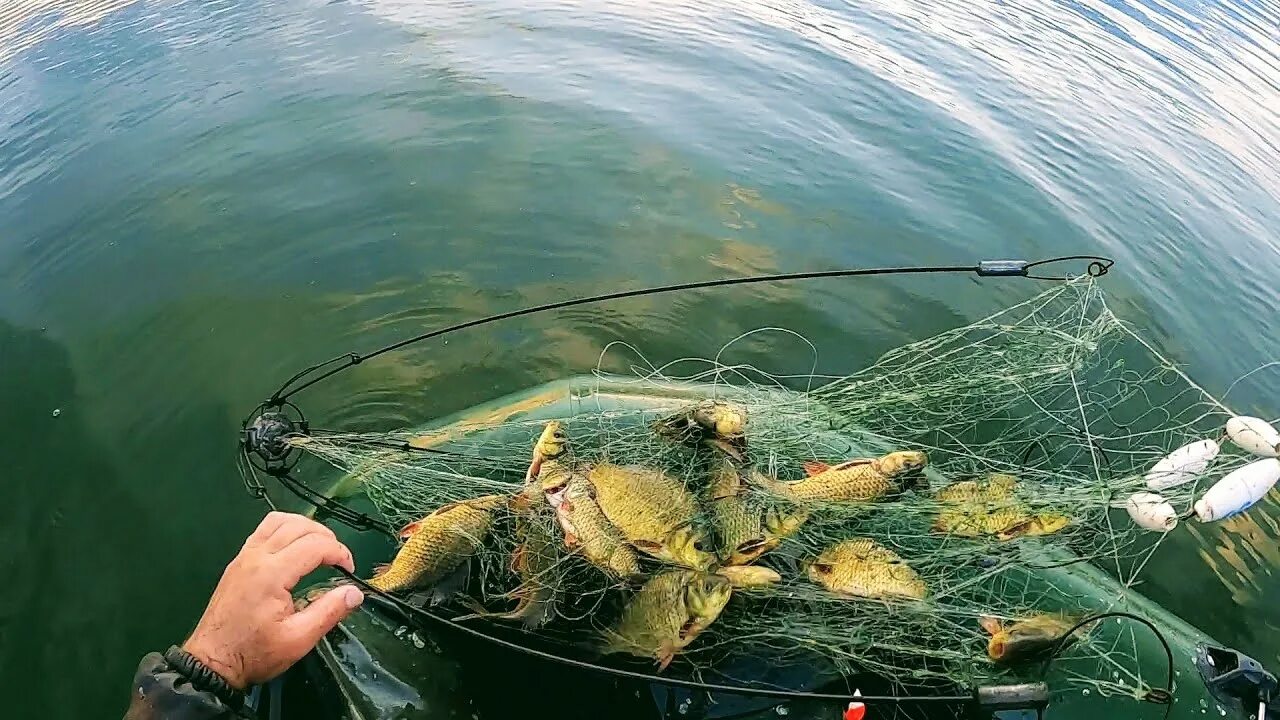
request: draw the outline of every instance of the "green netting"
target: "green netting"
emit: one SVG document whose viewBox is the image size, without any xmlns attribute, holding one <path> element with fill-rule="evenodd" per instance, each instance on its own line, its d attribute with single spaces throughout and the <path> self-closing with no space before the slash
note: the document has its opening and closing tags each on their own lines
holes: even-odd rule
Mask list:
<svg viewBox="0 0 1280 720">
<path fill-rule="evenodd" d="M 747 473 L 755 472 L 787 481 L 803 478 L 802 465 L 918 448 L 928 453 L 927 485 L 864 503 L 805 502 L 809 518 L 796 533 L 754 562 L 778 571 L 782 581 L 764 588 L 738 589 L 717 620 L 680 654 L 670 672 L 759 680 L 749 658 L 816 663 L 842 674 L 875 673 L 906 684 L 971 683 L 1008 671 L 989 662 L 982 616 L 1011 620 L 1058 612 L 1077 617 L 1109 609 L 1119 596 L 1084 592 L 1064 579 L 1072 563 L 1090 562 L 1129 587 L 1165 536 L 1139 529 L 1119 507 L 1131 493 L 1145 489 L 1143 475 L 1160 457 L 1192 440 L 1218 437 L 1229 412 L 1113 315 L 1094 281 L 1059 284 L 1032 299 L 979 321 L 891 351 L 874 364 L 845 377 L 781 376 L 717 360 L 684 360 L 657 368 L 632 357 L 636 393 L 707 387 L 705 394 L 746 409 Z M 329 434 L 297 440 L 299 447 L 358 477 L 371 501 L 393 525 L 407 524 L 447 502 L 517 490 L 545 420 L 515 418 L 442 433 Z M 523 578 L 512 569 L 511 554 L 532 531 L 551 538 L 538 579 L 556 592 L 557 604 L 548 624 L 528 631 L 530 640 L 592 645 L 606 636 L 639 583 L 610 577 L 561 544 L 562 531 L 548 511 L 518 518 L 504 510 L 471 567 L 470 595 L 492 611 L 510 608 Z M 654 421 L 688 409 L 674 398 L 666 404 L 633 409 L 602 401 L 560 419 L 572 445 L 574 467 L 584 469 L 604 463 L 659 469 L 681 480 L 701 502 L 694 523 L 713 550 L 717 529 L 707 490 L 724 454 L 663 440 L 652 429 Z M 897 554 L 928 588 L 925 599 L 853 599 L 838 597 L 808 578 L 809 563 L 833 544 L 851 538 L 867 538 Z M 1130 631 L 1094 631 L 1071 647 L 1068 674 L 1104 691 L 1134 694 L 1152 680 Z M 966 531 L 966 518 L 1002 510 L 1020 517 L 1062 517 L 1069 524 L 1051 535 Z M 994 473 L 1016 477 L 1010 497 L 984 506 L 948 503 L 943 487 Z M 739 500 L 757 513 L 795 506 L 758 485 L 746 484 Z M 1177 511 L 1186 512 L 1205 478 L 1165 493 Z M 1216 477 L 1248 460 L 1227 444 L 1210 471 Z M 667 570 L 647 557 L 643 569 L 650 575 Z M 951 532 L 939 530 L 939 515 L 952 517 Z M 622 345 L 602 349 L 608 354 L 636 352 Z M 388 449 L 399 442 L 417 449 Z"/>
</svg>

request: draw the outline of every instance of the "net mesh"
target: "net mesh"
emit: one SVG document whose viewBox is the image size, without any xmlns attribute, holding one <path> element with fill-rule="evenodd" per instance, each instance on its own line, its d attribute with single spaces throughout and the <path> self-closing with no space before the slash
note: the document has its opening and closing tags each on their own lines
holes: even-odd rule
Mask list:
<svg viewBox="0 0 1280 720">
<path fill-rule="evenodd" d="M 1133 585 L 1165 535 L 1138 528 L 1118 506 L 1144 486 L 1143 476 L 1157 459 L 1190 441 L 1219 437 L 1229 411 L 1113 315 L 1094 281 L 1084 279 L 1062 284 L 982 320 L 891 351 L 870 366 L 846 377 L 774 376 L 754 367 L 693 359 L 654 368 L 635 355 L 630 387 L 668 400 L 635 407 L 590 394 L 561 420 L 578 468 L 607 464 L 656 468 L 680 480 L 699 503 L 693 522 L 711 546 L 720 535 L 709 489 L 724 454 L 665 440 L 653 432 L 653 422 L 686 411 L 691 388 L 746 409 L 747 471 L 789 482 L 804 477 L 803 465 L 916 449 L 928 453 L 927 485 L 860 503 L 779 498 L 776 485 L 745 482 L 737 499 L 750 517 L 802 505 L 809 519 L 754 564 L 774 569 L 782 580 L 765 587 L 737 589 L 717 620 L 679 654 L 669 672 L 761 683 L 758 657 L 780 666 L 788 659 L 848 675 L 870 672 L 905 685 L 976 682 L 1009 671 L 987 659 L 989 635 L 979 621 L 986 616 L 1009 622 L 1053 612 L 1076 618 L 1113 608 L 1120 593 L 1085 593 L 1070 578 L 1081 561 L 1102 569 L 1124 587 Z M 514 415 L 497 424 L 455 425 L 439 432 L 332 433 L 297 439 L 299 447 L 350 474 L 389 522 L 397 526 L 419 518 L 445 503 L 518 490 L 534 445 L 548 418 Z M 613 578 L 565 547 L 552 512 L 518 515 L 503 509 L 470 567 L 469 595 L 492 611 L 511 607 L 515 588 L 543 587 L 557 598 L 548 623 L 525 631 L 529 641 L 598 646 L 636 593 L 637 582 Z M 851 598 L 834 594 L 810 577 L 814 560 L 828 548 L 850 538 L 866 538 L 896 554 L 925 585 L 924 598 Z M 1103 691 L 1137 695 L 1152 679 L 1132 629 L 1084 634 L 1069 651 L 1064 673 Z M 977 478 L 980 494 L 994 473 L 1014 476 L 1008 492 L 981 502 L 957 502 L 944 488 Z M 521 575 L 510 559 L 533 532 L 556 540 L 538 545 L 537 573 Z M 1187 511 L 1207 477 L 1165 492 L 1179 514 Z M 1248 460 L 1226 443 L 1211 472 L 1215 478 Z M 1026 531 L 1028 518 L 1057 519 L 1066 526 L 1041 535 Z M 665 570 L 646 556 L 643 566 L 649 576 Z M 613 346 L 605 353 L 634 353 L 628 346 Z"/>
</svg>

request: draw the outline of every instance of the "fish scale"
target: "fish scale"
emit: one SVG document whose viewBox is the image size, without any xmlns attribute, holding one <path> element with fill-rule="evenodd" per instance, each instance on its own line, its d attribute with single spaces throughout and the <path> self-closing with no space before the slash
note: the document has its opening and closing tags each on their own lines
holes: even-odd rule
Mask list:
<svg viewBox="0 0 1280 720">
<path fill-rule="evenodd" d="M 567 544 L 580 551 L 593 564 L 616 577 L 625 578 L 640 574 L 638 557 L 632 548 L 625 543 L 620 532 L 609 520 L 595 500 L 589 481 L 583 474 L 571 470 L 559 462 L 544 462 L 541 478 L 545 487 L 563 477 L 564 487 L 557 499 L 552 501 L 558 520 L 565 531 Z"/>
<path fill-rule="evenodd" d="M 934 530 L 962 537 L 995 536 L 999 539 L 1006 540 L 1025 535 L 1044 535 L 1059 531 L 1068 524 L 1065 516 L 1048 513 L 1035 513 L 1013 495 L 1019 481 L 1015 476 L 1001 473 L 991 473 L 981 480 L 970 480 L 953 483 L 939 490 L 934 498 L 943 504 L 933 524 Z"/>
<path fill-rule="evenodd" d="M 409 527 L 417 527 L 384 571 L 369 580 L 369 586 L 384 592 L 393 592 L 431 585 L 439 581 L 477 551 L 492 524 L 493 513 L 505 500 L 501 495 L 489 495 L 444 506 Z"/>
<path fill-rule="evenodd" d="M 897 554 L 867 538 L 855 538 L 837 544 L 829 548 L 810 564 L 809 577 L 837 595 L 880 599 L 897 598 L 923 599 L 927 593 L 925 585 L 916 572 L 906 564 Z"/>
<path fill-rule="evenodd" d="M 605 464 L 592 467 L 588 476 L 595 500 L 604 514 L 626 539 L 647 553 L 666 561 L 699 569 L 707 568 L 715 559 L 693 546 L 702 536 L 693 526 L 698 510 L 695 499 L 681 481 L 655 469 Z"/>
<path fill-rule="evenodd" d="M 717 618 L 729 599 L 732 589 L 727 578 L 689 570 L 677 570 L 660 574 L 647 581 L 626 605 L 618 622 L 607 635 L 605 649 L 609 652 L 623 652 L 656 659 L 664 669 L 675 654 L 686 647 Z"/>
<path fill-rule="evenodd" d="M 866 502 L 876 500 L 900 488 L 900 479 L 905 473 L 922 468 L 928 462 L 925 454 L 918 451 L 899 451 L 874 459 L 857 459 L 828 467 L 820 463 L 809 464 L 806 469 L 811 471 L 809 477 L 789 483 L 761 476 L 760 482 L 764 488 L 778 495 L 797 501 Z"/>
<path fill-rule="evenodd" d="M 709 501 L 710 513 L 719 538 L 719 557 L 730 564 L 739 564 L 750 560 L 733 558 L 734 551 L 745 543 L 764 539 L 765 534 L 762 514 L 758 508 L 754 508 L 741 497 L 741 481 L 737 467 L 727 460 L 716 472 L 709 490 Z"/>
<path fill-rule="evenodd" d="M 528 503 L 516 514 L 516 532 L 519 543 L 513 559 L 513 568 L 521 577 L 521 584 L 511 595 L 519 599 L 517 606 L 510 612 L 495 616 L 502 619 L 521 620 L 527 627 L 534 628 L 546 623 L 554 611 L 558 580 L 554 577 L 559 559 L 548 527 L 553 511 L 545 495 L 536 483 L 532 483 L 520 496 Z"/>
</svg>

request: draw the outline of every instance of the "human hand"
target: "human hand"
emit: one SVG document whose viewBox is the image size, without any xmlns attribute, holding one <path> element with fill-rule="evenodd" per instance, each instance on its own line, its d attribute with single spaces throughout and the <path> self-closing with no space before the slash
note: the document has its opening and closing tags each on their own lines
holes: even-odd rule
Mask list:
<svg viewBox="0 0 1280 720">
<path fill-rule="evenodd" d="M 328 527 L 299 515 L 274 511 L 266 516 L 225 570 L 198 625 L 182 647 L 238 689 L 275 678 L 312 649 L 325 634 L 363 602 L 363 593 L 355 586 L 342 586 L 329 590 L 301 610 L 295 610 L 291 591 L 301 578 L 322 565 L 335 565 L 354 572 L 353 556 Z"/>
</svg>

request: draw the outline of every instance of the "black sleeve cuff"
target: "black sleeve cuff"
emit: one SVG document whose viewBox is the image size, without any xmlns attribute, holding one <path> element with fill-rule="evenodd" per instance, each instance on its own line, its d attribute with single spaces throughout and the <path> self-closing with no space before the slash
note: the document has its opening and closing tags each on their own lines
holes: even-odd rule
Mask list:
<svg viewBox="0 0 1280 720">
<path fill-rule="evenodd" d="M 196 687 L 192 679 L 169 663 L 160 653 L 150 653 L 142 659 L 134 679 L 130 704 L 124 720 L 223 720 L 240 717 L 237 710 L 243 703 L 243 694 L 233 690 L 236 694 L 229 698 L 235 705 L 230 704 L 212 692 Z"/>
<path fill-rule="evenodd" d="M 229 707 L 237 710 L 244 704 L 245 694 L 231 686 L 224 678 L 188 652 L 177 646 L 172 646 L 165 652 L 164 659 L 169 665 L 190 681 L 191 685 L 201 691 L 211 693 Z"/>
</svg>

